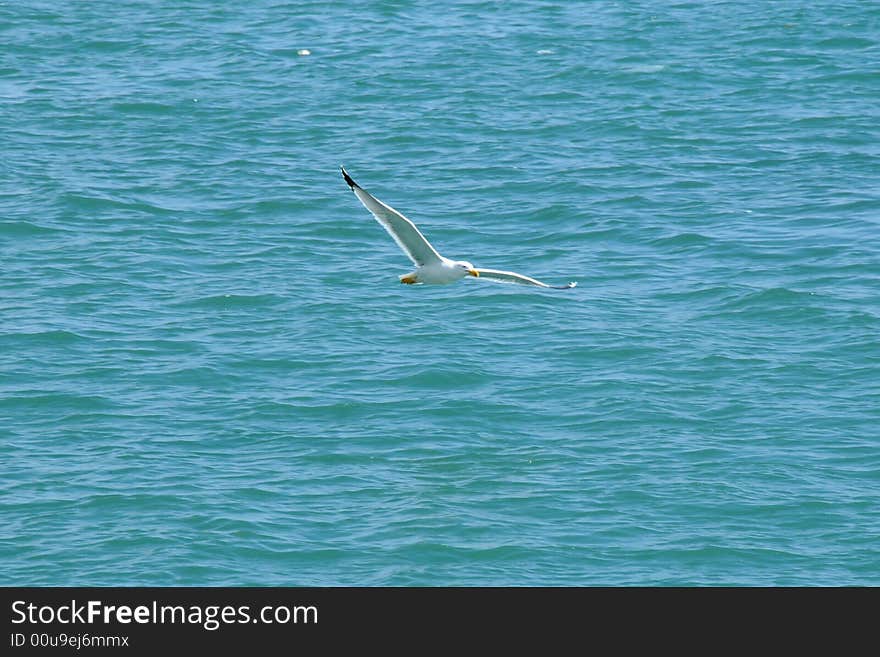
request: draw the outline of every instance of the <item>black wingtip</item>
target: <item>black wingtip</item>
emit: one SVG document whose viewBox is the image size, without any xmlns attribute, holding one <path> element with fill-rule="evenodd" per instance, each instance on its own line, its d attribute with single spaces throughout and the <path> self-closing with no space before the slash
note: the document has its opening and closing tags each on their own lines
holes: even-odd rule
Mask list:
<svg viewBox="0 0 880 657">
<path fill-rule="evenodd" d="M 345 181 L 349 186 L 352 190 L 356 187 L 360 187 L 353 180 L 342 166 L 340 167 L 343 177 Z"/>
</svg>

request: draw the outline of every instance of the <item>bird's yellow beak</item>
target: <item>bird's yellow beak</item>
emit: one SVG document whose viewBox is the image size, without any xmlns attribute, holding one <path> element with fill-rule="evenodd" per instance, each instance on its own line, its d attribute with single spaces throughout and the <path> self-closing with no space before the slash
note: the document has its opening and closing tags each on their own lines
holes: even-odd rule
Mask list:
<svg viewBox="0 0 880 657">
<path fill-rule="evenodd" d="M 468 272 L 469 274 L 475 277 L 479 277 L 480 274 L 479 273 L 477 270 L 472 268 L 473 269 L 469 269 Z"/>
</svg>

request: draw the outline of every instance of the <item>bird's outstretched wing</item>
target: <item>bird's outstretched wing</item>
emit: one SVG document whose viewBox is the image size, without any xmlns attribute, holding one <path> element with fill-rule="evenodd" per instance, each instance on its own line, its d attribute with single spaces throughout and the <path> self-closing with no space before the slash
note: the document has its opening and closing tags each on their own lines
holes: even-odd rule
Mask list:
<svg viewBox="0 0 880 657">
<path fill-rule="evenodd" d="M 413 223 L 403 215 L 374 197 L 356 183 L 342 166 L 342 174 L 346 182 L 361 202 L 373 215 L 412 261 L 418 266 L 422 266 L 435 262 L 439 262 L 442 258 Z"/>
<path fill-rule="evenodd" d="M 560 289 L 569 289 L 576 286 L 577 282 L 571 282 L 563 286 L 552 286 L 530 277 L 513 272 L 498 270 L 478 268 L 479 278 L 489 280 L 496 282 L 536 286 L 545 288 Z"/>
</svg>

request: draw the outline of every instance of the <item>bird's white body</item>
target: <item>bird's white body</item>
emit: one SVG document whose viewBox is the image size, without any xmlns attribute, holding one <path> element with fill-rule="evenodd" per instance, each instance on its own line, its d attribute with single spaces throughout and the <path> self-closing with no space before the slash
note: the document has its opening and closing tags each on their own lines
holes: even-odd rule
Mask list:
<svg viewBox="0 0 880 657">
<path fill-rule="evenodd" d="M 401 282 L 413 284 L 447 284 L 455 282 L 469 275 L 473 275 L 474 268 L 469 262 L 457 262 L 441 256 L 441 259 L 421 266 L 412 272 L 400 277 Z"/>
<path fill-rule="evenodd" d="M 346 182 L 361 202 L 373 215 L 417 267 L 414 271 L 400 277 L 400 282 L 408 284 L 448 284 L 459 280 L 467 276 L 480 277 L 497 282 L 536 286 L 544 288 L 567 289 L 576 286 L 574 282 L 564 286 L 551 286 L 535 279 L 515 272 L 482 268 L 478 269 L 466 261 L 454 261 L 440 255 L 422 234 L 413 222 L 396 210 L 375 198 L 351 179 L 343 167 L 341 171 Z"/>
</svg>

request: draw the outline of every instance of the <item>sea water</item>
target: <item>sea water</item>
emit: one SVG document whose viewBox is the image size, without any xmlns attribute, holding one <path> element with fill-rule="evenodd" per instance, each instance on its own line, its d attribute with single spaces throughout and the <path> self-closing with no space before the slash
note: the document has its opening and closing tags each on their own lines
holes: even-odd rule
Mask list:
<svg viewBox="0 0 880 657">
<path fill-rule="evenodd" d="M 393 1 L 217 3 L 197 0 L 77 2 L 41 1 L 0 3 L 0 571 L 5 585 L 878 585 L 880 574 L 880 4 L 863 1 L 603 1 L 583 2 Z M 578 288 L 560 292 L 469 279 L 449 286 L 400 286 L 412 265 L 341 180 L 340 163 L 367 190 L 413 219 L 443 255 Z"/>
</svg>

